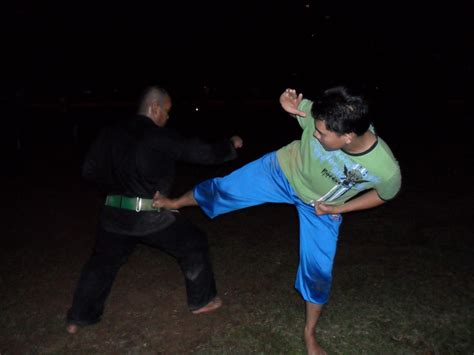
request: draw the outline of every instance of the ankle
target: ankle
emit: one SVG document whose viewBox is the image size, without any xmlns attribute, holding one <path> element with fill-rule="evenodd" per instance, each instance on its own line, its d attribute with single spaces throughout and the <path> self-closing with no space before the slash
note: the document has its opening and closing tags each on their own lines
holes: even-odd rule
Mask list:
<svg viewBox="0 0 474 355">
<path fill-rule="evenodd" d="M 177 210 L 181 207 L 179 202 L 178 199 L 169 199 L 169 209 Z"/>
<path fill-rule="evenodd" d="M 315 333 L 316 328 L 313 326 L 309 326 L 307 324 L 304 328 L 304 331 L 305 335 L 314 335 Z"/>
</svg>

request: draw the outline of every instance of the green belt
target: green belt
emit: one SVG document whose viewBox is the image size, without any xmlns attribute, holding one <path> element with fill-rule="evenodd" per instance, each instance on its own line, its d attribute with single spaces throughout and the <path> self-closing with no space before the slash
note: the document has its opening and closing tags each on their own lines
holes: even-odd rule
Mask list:
<svg viewBox="0 0 474 355">
<path fill-rule="evenodd" d="M 118 195 L 107 195 L 105 202 L 106 207 L 107 206 L 130 210 L 133 210 L 137 212 L 144 211 L 155 211 L 159 212 L 161 208 L 154 208 L 152 205 L 154 199 L 148 199 L 136 197 L 129 197 Z"/>
</svg>

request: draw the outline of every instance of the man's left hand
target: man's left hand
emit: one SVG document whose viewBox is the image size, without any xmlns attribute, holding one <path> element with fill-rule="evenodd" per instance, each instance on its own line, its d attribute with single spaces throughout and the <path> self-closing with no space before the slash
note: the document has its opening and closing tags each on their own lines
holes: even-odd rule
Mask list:
<svg viewBox="0 0 474 355">
<path fill-rule="evenodd" d="M 315 209 L 315 213 L 320 216 L 320 215 L 331 214 L 340 214 L 338 206 L 330 205 L 319 202 L 317 202 L 314 207 Z"/>
</svg>

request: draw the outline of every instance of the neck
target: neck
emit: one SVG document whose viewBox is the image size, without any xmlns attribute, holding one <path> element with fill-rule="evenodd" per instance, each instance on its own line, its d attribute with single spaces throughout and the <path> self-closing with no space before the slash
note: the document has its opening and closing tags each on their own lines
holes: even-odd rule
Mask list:
<svg viewBox="0 0 474 355">
<path fill-rule="evenodd" d="M 377 137 L 376 136 L 373 132 L 369 131 L 368 131 L 363 134 L 364 135 L 359 136 L 355 136 L 352 141 L 352 142 L 345 146 L 343 150 L 349 153 L 354 154 L 358 154 L 362 153 L 366 151 L 377 141 Z"/>
</svg>

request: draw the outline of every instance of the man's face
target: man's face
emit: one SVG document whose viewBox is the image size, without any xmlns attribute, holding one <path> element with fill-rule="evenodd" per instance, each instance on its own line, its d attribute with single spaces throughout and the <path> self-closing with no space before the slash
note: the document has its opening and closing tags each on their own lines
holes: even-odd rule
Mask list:
<svg viewBox="0 0 474 355">
<path fill-rule="evenodd" d="M 158 102 L 153 103 L 152 111 L 154 123 L 160 127 L 164 127 L 166 124 L 169 118 L 169 113 L 171 109 L 172 105 L 171 99 L 169 98 L 165 98 L 163 104 L 160 106 Z"/>
<path fill-rule="evenodd" d="M 321 144 L 327 151 L 337 150 L 342 148 L 348 144 L 348 135 L 342 134 L 342 135 L 334 132 L 327 129 L 325 121 L 320 120 L 316 119 L 315 122 L 315 131 L 313 135 Z"/>
</svg>

